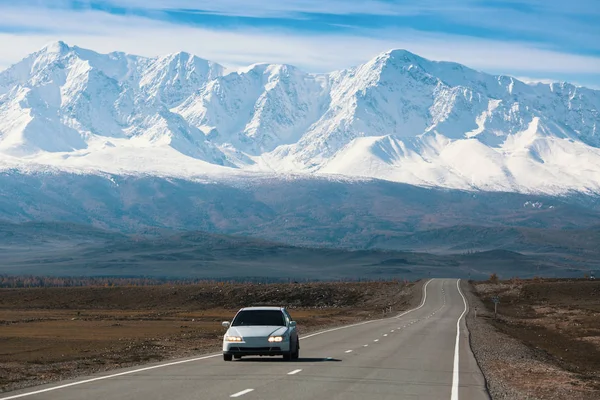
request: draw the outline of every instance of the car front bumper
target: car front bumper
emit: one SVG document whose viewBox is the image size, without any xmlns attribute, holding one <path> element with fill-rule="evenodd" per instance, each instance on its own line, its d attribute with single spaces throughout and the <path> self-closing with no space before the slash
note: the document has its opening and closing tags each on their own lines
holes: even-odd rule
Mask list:
<svg viewBox="0 0 600 400">
<path fill-rule="evenodd" d="M 287 341 L 276 343 L 270 343 L 266 340 L 262 340 L 257 343 L 252 343 L 251 341 L 239 342 L 223 342 L 223 354 L 230 355 L 255 355 L 270 356 L 283 355 L 289 353 L 290 349 L 290 343 Z"/>
</svg>

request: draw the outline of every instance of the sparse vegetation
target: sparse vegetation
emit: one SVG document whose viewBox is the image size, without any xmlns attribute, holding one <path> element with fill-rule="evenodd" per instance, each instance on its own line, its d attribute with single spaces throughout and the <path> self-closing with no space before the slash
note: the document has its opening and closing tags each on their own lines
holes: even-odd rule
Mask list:
<svg viewBox="0 0 600 400">
<path fill-rule="evenodd" d="M 496 273 L 492 273 L 489 278 L 488 281 L 493 284 L 498 284 L 499 282 L 499 278 Z"/>
<path fill-rule="evenodd" d="M 474 292 L 481 300 L 486 308 L 480 315 L 479 321 L 488 321 L 499 331 L 519 340 L 540 355 L 541 363 L 550 363 L 551 367 L 538 369 L 533 371 L 527 366 L 519 364 L 511 365 L 505 377 L 514 389 L 522 390 L 526 398 L 551 399 L 559 398 L 580 399 L 600 399 L 600 302 L 600 282 L 581 279 L 556 279 L 536 277 L 530 280 L 518 280 L 473 282 Z M 493 319 L 494 305 L 488 298 L 496 295 L 502 297 L 502 303 L 498 310 L 498 319 Z M 573 376 L 567 381 L 556 380 L 557 370 Z"/>
<path fill-rule="evenodd" d="M 283 283 L 301 283 L 316 282 L 319 280 L 311 279 L 296 279 L 257 277 L 244 277 L 221 279 L 207 279 L 179 278 L 175 279 L 150 277 L 121 277 L 117 276 L 97 277 L 42 276 L 24 275 L 0 275 L 0 288 L 50 288 L 54 287 L 58 288 L 77 287 L 136 287 L 165 285 L 169 286 L 178 285 L 233 284 L 260 284 Z M 346 278 L 335 281 L 338 282 L 360 282 L 366 280 L 358 278 Z M 370 279 L 367 281 L 376 282 L 399 282 L 399 279 Z"/>
</svg>

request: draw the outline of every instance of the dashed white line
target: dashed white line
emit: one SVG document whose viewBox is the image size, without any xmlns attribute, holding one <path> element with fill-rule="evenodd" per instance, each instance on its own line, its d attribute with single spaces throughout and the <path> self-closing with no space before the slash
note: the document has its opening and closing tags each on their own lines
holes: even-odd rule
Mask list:
<svg viewBox="0 0 600 400">
<path fill-rule="evenodd" d="M 354 350 L 348 350 L 346 351 L 344 352 L 346 353 L 350 353 Z"/>
<path fill-rule="evenodd" d="M 242 396 L 255 390 L 253 389 L 246 389 L 244 390 L 234 394 L 230 395 L 231 398 L 234 398 Z"/>
<path fill-rule="evenodd" d="M 396 330 L 391 330 L 391 333 L 394 333 L 395 331 Z"/>
<path fill-rule="evenodd" d="M 384 337 L 387 337 L 389 335 L 387 334 L 383 334 Z"/>
<path fill-rule="evenodd" d="M 371 320 L 349 325 L 344 326 L 313 333 L 305 336 L 300 337 L 299 340 L 303 340 L 319 335 L 339 330 L 372 323 L 385 320 L 389 318 L 380 318 L 382 319 Z M 408 310 L 396 316 L 391 318 L 397 319 L 409 313 L 417 310 L 421 308 L 425 305 L 427 297 L 427 287 L 432 280 L 432 278 L 425 283 L 422 290 L 423 296 L 421 303 L 418 307 Z"/>
<path fill-rule="evenodd" d="M 375 339 L 374 342 L 378 342 L 379 340 L 380 339 Z"/>
<path fill-rule="evenodd" d="M 302 369 L 296 369 L 296 370 L 289 372 L 288 375 L 294 375 L 302 371 Z"/>
<path fill-rule="evenodd" d="M 364 344 L 366 345 L 363 345 L 363 347 L 368 347 L 368 344 Z"/>
</svg>

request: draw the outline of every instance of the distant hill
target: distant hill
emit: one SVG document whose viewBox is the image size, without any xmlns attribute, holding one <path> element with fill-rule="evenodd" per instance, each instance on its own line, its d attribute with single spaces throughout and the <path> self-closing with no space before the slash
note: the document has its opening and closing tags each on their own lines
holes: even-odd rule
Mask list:
<svg viewBox="0 0 600 400">
<path fill-rule="evenodd" d="M 54 223 L 18 224 L 0 223 L 0 250 L 3 256 L 0 266 L 0 274 L 78 276 L 131 276 L 197 278 L 257 277 L 324 280 L 347 279 L 376 279 L 383 278 L 414 279 L 431 276 L 484 278 L 495 272 L 504 277 L 517 276 L 525 277 L 543 274 L 549 276 L 579 276 L 586 267 L 582 264 L 578 266 L 547 257 L 521 254 L 504 250 L 485 251 L 472 254 L 436 254 L 375 249 L 359 250 L 301 247 L 243 237 L 212 234 L 203 232 L 163 233 L 154 232 L 150 235 L 125 235 L 79 225 Z"/>
<path fill-rule="evenodd" d="M 420 231 L 409 234 L 393 236 L 375 236 L 368 244 L 369 248 L 397 249 L 441 253 L 462 253 L 472 251 L 483 251 L 501 249 L 526 253 L 583 256 L 594 258 L 600 257 L 600 226 L 594 226 L 584 229 L 552 229 L 517 227 L 491 227 L 467 225 L 461 225 L 450 227 Z"/>
</svg>

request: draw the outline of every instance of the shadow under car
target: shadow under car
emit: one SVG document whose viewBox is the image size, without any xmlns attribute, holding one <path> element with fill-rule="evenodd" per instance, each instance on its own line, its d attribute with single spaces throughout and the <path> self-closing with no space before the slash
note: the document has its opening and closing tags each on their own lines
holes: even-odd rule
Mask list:
<svg viewBox="0 0 600 400">
<path fill-rule="evenodd" d="M 284 360 L 283 358 L 275 357 L 271 357 L 267 356 L 263 357 L 248 356 L 241 359 L 235 360 L 238 362 L 277 362 L 294 363 L 317 362 L 340 362 L 343 360 L 329 357 L 325 358 L 301 358 L 294 360 Z"/>
</svg>

